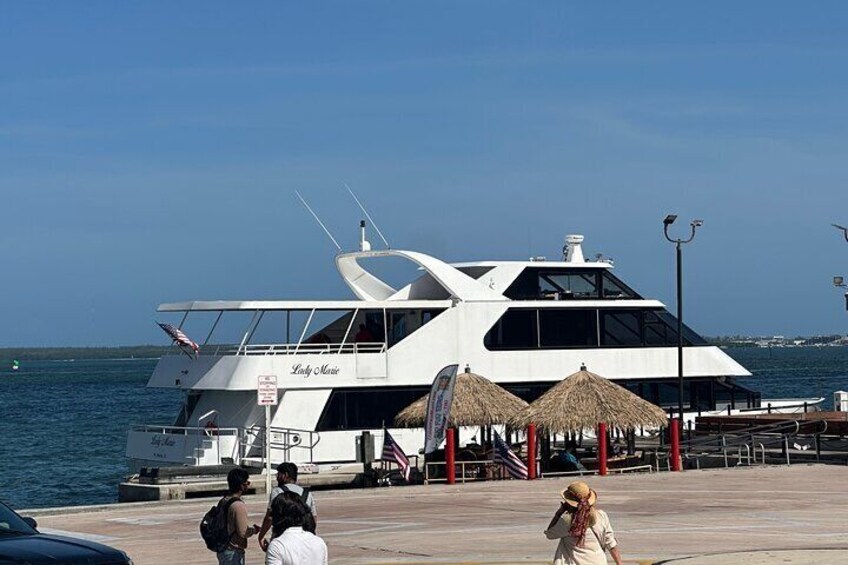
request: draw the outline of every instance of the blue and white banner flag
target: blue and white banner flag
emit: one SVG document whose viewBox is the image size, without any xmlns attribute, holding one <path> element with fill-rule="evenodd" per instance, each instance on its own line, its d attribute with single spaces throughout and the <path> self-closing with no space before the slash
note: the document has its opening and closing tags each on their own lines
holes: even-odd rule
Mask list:
<svg viewBox="0 0 848 565">
<path fill-rule="evenodd" d="M 443 368 L 437 375 L 433 382 L 429 396 L 425 424 L 425 455 L 431 453 L 439 448 L 444 439 L 448 425 L 453 395 L 457 374 L 458 365 L 454 364 Z"/>
</svg>

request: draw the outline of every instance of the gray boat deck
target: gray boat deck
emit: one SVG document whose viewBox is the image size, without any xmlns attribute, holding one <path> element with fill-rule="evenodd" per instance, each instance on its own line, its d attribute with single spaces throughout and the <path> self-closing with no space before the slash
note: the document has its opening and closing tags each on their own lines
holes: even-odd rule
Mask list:
<svg viewBox="0 0 848 565">
<path fill-rule="evenodd" d="M 763 467 L 590 477 L 584 479 L 599 492 L 599 506 L 609 512 L 626 563 L 659 563 L 665 561 L 689 565 L 784 563 L 793 565 L 848 563 L 848 466 L 794 465 L 790 467 Z M 570 482 L 570 477 L 533 481 L 507 481 L 316 492 L 320 533 L 329 545 L 330 563 L 344 565 L 405 563 L 551 563 L 555 545 L 541 534 L 558 504 L 558 492 Z M 200 518 L 214 501 L 210 499 L 188 500 L 32 511 L 42 530 L 67 532 L 100 541 L 127 551 L 138 564 L 215 564 L 215 556 L 204 547 L 197 530 Z M 266 502 L 264 496 L 247 496 L 252 521 L 260 523 Z M 264 555 L 251 538 L 246 563 L 256 565 L 264 562 Z"/>
</svg>

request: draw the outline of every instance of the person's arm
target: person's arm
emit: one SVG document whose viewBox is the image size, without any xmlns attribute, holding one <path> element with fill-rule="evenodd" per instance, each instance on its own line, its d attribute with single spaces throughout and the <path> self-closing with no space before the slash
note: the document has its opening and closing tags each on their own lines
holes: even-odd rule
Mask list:
<svg viewBox="0 0 848 565">
<path fill-rule="evenodd" d="M 548 526 L 545 531 L 545 534 L 548 539 L 556 539 L 563 537 L 557 526 L 561 524 L 561 519 L 567 508 L 567 504 L 563 502 L 554 514 Z"/>
<path fill-rule="evenodd" d="M 609 550 L 611 555 L 615 561 L 616 565 L 622 565 L 622 562 L 620 552 L 618 546 L 614 547 Z"/>
<path fill-rule="evenodd" d="M 246 504 L 242 501 L 238 501 L 242 504 L 233 504 L 235 520 L 234 523 L 234 533 L 241 538 L 246 539 L 250 537 L 256 533 L 256 526 L 250 526 L 248 522 L 248 516 Z"/>
<path fill-rule="evenodd" d="M 268 550 L 269 540 L 265 540 L 264 538 L 270 528 L 272 523 L 271 514 L 270 508 L 267 509 L 261 526 L 258 533 L 258 538 L 260 546 L 264 552 Z"/>
<path fill-rule="evenodd" d="M 599 509 L 598 514 L 603 530 L 603 547 L 607 549 L 617 565 L 621 565 L 622 563 L 617 541 L 608 516 L 604 511 L 600 510 Z"/>
</svg>

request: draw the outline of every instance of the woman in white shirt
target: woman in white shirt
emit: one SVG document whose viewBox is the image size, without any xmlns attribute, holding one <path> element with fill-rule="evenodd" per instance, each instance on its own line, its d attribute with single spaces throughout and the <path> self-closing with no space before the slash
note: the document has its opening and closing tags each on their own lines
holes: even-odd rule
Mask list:
<svg viewBox="0 0 848 565">
<path fill-rule="evenodd" d="M 559 543 L 555 555 L 554 565 L 607 565 L 605 551 L 608 550 L 617 565 L 622 565 L 621 557 L 616 539 L 605 511 L 595 508 L 598 494 L 582 481 L 574 481 L 561 494 L 562 499 L 561 504 L 544 533 L 547 538 L 553 540 L 558 539 Z"/>
<path fill-rule="evenodd" d="M 284 491 L 274 499 L 271 506 L 272 526 L 272 539 L 268 546 L 265 561 L 266 565 L 328 565 L 328 554 L 326 544 L 321 538 L 310 532 L 304 530 L 303 527 L 311 513 L 310 509 L 306 506 L 299 495 L 289 491 Z"/>
</svg>

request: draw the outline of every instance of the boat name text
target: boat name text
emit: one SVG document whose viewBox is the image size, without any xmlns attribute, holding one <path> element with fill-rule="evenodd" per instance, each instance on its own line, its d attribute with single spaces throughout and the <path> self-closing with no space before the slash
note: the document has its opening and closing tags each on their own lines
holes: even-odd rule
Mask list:
<svg viewBox="0 0 848 565">
<path fill-rule="evenodd" d="M 175 445 L 175 440 L 172 438 L 165 435 L 156 434 L 152 436 L 150 445 L 160 447 L 170 447 Z"/>
<path fill-rule="evenodd" d="M 313 366 L 309 364 L 303 364 L 300 363 L 292 365 L 290 374 L 292 375 L 303 376 L 304 378 L 308 378 L 314 375 L 338 375 L 340 371 L 339 367 L 326 364 Z"/>
</svg>

